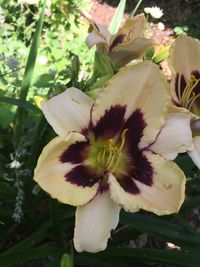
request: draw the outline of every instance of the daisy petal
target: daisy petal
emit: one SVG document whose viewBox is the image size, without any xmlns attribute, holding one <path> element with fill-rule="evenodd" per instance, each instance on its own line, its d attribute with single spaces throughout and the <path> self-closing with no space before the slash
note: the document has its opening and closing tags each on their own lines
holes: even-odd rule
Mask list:
<svg viewBox="0 0 200 267">
<path fill-rule="evenodd" d="M 152 63 L 147 61 L 134 65 L 128 66 L 123 69 L 110 80 L 104 90 L 100 94 L 92 109 L 92 121 L 95 128 L 101 119 L 107 113 L 114 107 L 118 107 L 115 116 L 117 117 L 118 110 L 121 117 L 121 111 L 124 110 L 123 121 L 120 116 L 120 123 L 127 120 L 136 110 L 140 110 L 143 115 L 144 122 L 146 126 L 144 129 L 139 145 L 142 149 L 154 141 L 165 121 L 165 117 L 170 99 L 167 89 L 167 85 L 162 76 L 158 67 Z M 112 116 L 110 119 L 112 125 Z"/>
<path fill-rule="evenodd" d="M 47 101 L 43 101 L 41 104 L 41 108 L 47 120 L 54 130 L 59 136 L 65 137 L 69 131 L 76 131 L 80 132 L 88 126 L 90 118 L 90 110 L 93 104 L 93 100 L 81 91 L 75 88 L 69 88 L 64 92 L 54 97 Z"/>
<path fill-rule="evenodd" d="M 86 251 L 94 253 L 105 249 L 107 245 L 108 238 L 110 237 L 110 232 L 117 227 L 119 219 L 120 206 L 114 203 L 111 199 L 108 191 L 102 192 L 104 193 L 99 193 L 93 200 L 86 204 L 82 206 L 77 207 L 76 214 L 75 228 L 74 239 L 74 243 L 75 247 L 78 252 Z"/>
<path fill-rule="evenodd" d="M 193 137 L 193 139 L 194 149 L 188 152 L 189 155 L 198 168 L 200 169 L 200 136 L 197 136 Z"/>
<path fill-rule="evenodd" d="M 146 152 L 145 155 L 147 159 L 151 164 L 153 169 L 153 181 L 152 185 L 147 185 L 140 181 L 133 178 L 129 177 L 129 182 L 130 184 L 130 179 L 133 180 L 132 185 L 133 190 L 126 190 L 125 186 L 122 187 L 115 177 L 111 174 L 109 178 L 109 182 L 111 197 L 115 202 L 122 206 L 125 210 L 134 212 L 142 209 L 156 213 L 157 215 L 161 215 L 174 213 L 178 211 L 184 199 L 185 177 L 183 173 L 174 162 L 168 161 L 161 157 L 150 152 Z M 123 181 L 119 180 L 121 183 Z"/>
<path fill-rule="evenodd" d="M 70 149 L 71 145 L 79 143 L 86 141 L 83 135 L 76 133 L 70 133 L 66 139 L 59 137 L 54 138 L 44 149 L 38 161 L 37 166 L 35 170 L 34 176 L 34 180 L 47 192 L 53 197 L 64 203 L 77 206 L 78 205 L 82 205 L 86 203 L 92 199 L 96 195 L 98 188 L 98 179 L 95 179 L 95 174 L 91 173 L 84 165 L 74 165 L 73 162 L 76 162 L 81 159 L 82 155 L 82 146 L 77 147 L 77 154 L 80 154 L 75 161 L 74 156 L 70 157 L 67 157 L 68 153 L 66 153 L 67 149 Z"/>
<path fill-rule="evenodd" d="M 191 116 L 189 114 L 179 113 L 173 113 L 168 116 L 168 117 L 164 126 L 158 136 L 155 143 L 150 147 L 151 150 L 157 153 L 158 153 L 167 159 L 171 160 L 175 159 L 178 154 L 178 153 L 182 153 L 192 149 L 193 145 L 192 137 L 192 133 L 190 125 Z"/>
</svg>

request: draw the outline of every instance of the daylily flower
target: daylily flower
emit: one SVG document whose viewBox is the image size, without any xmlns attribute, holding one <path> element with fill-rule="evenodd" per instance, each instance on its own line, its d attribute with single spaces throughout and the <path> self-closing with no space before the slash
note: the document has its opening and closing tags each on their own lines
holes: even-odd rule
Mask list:
<svg viewBox="0 0 200 267">
<path fill-rule="evenodd" d="M 144 38 L 144 33 L 146 22 L 145 18 L 143 14 L 130 18 L 128 18 L 123 25 L 115 35 L 111 35 L 106 25 L 97 24 L 90 20 L 93 30 L 88 36 L 86 41 L 90 49 L 95 44 L 97 48 L 97 51 L 108 54 L 115 65 L 119 67 L 123 66 L 129 62 L 134 59 L 142 58 L 144 55 L 148 47 L 152 46 L 155 43 L 150 39 Z"/>
<path fill-rule="evenodd" d="M 186 116 L 190 115 L 190 126 L 192 131 L 193 137 L 193 149 L 189 150 L 188 153 L 199 169 L 200 167 L 200 43 L 199 41 L 187 36 L 180 36 L 173 45 L 170 50 L 169 64 L 171 68 L 172 74 L 172 81 L 171 83 L 172 95 L 174 103 L 182 113 Z M 183 132 L 182 135 L 186 133 Z"/>
<path fill-rule="evenodd" d="M 116 228 L 119 220 L 119 214 L 121 207 L 127 211 L 135 212 L 141 209 L 153 212 L 159 215 L 170 214 L 178 211 L 184 199 L 185 177 L 183 173 L 174 162 L 165 159 L 153 151 L 152 146 L 165 122 L 166 115 L 170 99 L 166 83 L 157 66 L 147 61 L 138 64 L 128 66 L 122 70 L 111 79 L 95 101 L 76 88 L 71 88 L 47 101 L 42 102 L 42 110 L 46 118 L 58 135 L 44 149 L 37 163 L 34 179 L 41 187 L 53 197 L 64 203 L 76 206 L 74 242 L 75 247 L 78 252 L 84 251 L 95 252 L 105 249 L 111 230 Z"/>
</svg>

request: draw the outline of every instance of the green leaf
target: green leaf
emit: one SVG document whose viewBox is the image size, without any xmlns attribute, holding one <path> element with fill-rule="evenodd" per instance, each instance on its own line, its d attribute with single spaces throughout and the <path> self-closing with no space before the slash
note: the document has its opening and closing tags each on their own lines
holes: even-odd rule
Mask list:
<svg viewBox="0 0 200 267">
<path fill-rule="evenodd" d="M 186 231 L 185 227 L 172 223 L 169 222 L 158 218 L 145 215 L 135 214 L 123 213 L 121 217 L 121 221 L 126 224 L 132 227 L 134 227 L 138 230 L 142 232 L 147 233 L 163 241 L 170 242 L 182 247 L 186 247 L 191 249 L 195 249 L 199 250 L 200 248 L 200 239 L 198 234 L 195 235 L 191 233 L 186 232 Z"/>
<path fill-rule="evenodd" d="M 22 263 L 33 260 L 38 259 L 46 258 L 49 256 L 54 256 L 65 253 L 64 249 L 60 249 L 55 247 L 50 247 L 52 248 L 40 248 L 25 250 L 20 250 L 22 251 L 6 254 L 1 254 L 0 257 L 0 266 L 6 267 L 11 266 L 18 263 Z"/>
<path fill-rule="evenodd" d="M 74 265 L 73 256 L 70 254 L 67 253 L 63 254 L 63 255 L 61 259 L 61 267 L 74 267 Z"/>
<path fill-rule="evenodd" d="M 12 106 L 2 103 L 0 103 L 0 126 L 5 129 L 8 128 L 9 124 L 13 121 L 15 115 L 16 107 Z"/>
<path fill-rule="evenodd" d="M 130 13 L 129 17 L 134 17 L 134 16 L 137 11 L 143 0 L 138 0 L 138 1 L 135 7 L 131 13 Z"/>
<path fill-rule="evenodd" d="M 181 208 L 181 212 L 186 212 L 190 210 L 195 208 L 199 208 L 200 206 L 200 196 L 193 196 L 195 197 L 191 197 L 185 200 L 185 201 Z"/>
<path fill-rule="evenodd" d="M 143 261 L 149 261 L 150 260 L 154 262 L 167 263 L 174 264 L 178 264 L 178 266 L 189 267 L 199 267 L 200 258 L 200 254 L 197 252 L 198 253 L 192 252 L 174 251 L 170 251 L 159 249 L 148 249 L 144 248 L 140 249 L 124 248 L 110 248 L 103 252 L 96 254 L 96 257 L 105 258 L 105 256 L 110 258 L 113 257 L 118 258 L 119 261 L 125 259 L 125 263 L 127 258 L 133 259 L 134 260 L 138 258 L 139 258 Z"/>
<path fill-rule="evenodd" d="M 147 49 L 145 57 L 146 60 L 151 60 L 154 55 L 155 49 L 154 47 L 151 47 L 147 48 Z"/>
<path fill-rule="evenodd" d="M 26 249 L 34 246 L 40 242 L 46 237 L 48 229 L 50 228 L 52 222 L 48 221 L 41 226 L 37 232 L 36 232 L 31 236 L 25 239 L 13 246 L 8 250 L 7 250 L 5 254 L 10 254 L 17 252 L 21 250 L 25 250 Z"/>
<path fill-rule="evenodd" d="M 24 77 L 23 78 L 21 90 L 20 94 L 20 98 L 21 100 L 25 100 L 27 96 L 29 89 L 30 88 L 34 70 L 37 54 L 42 30 L 44 19 L 45 14 L 46 0 L 45 0 L 43 4 L 42 10 L 40 14 L 40 17 L 37 24 L 35 33 L 34 34 L 33 39 L 30 50 L 28 58 L 25 69 Z"/>
<path fill-rule="evenodd" d="M 106 75 L 105 75 L 101 77 L 98 79 L 97 80 L 92 86 L 91 88 L 92 90 L 98 88 L 100 88 L 104 86 L 108 80 L 110 80 L 113 75 L 114 74 L 108 74 Z"/>
<path fill-rule="evenodd" d="M 101 260 L 103 259 L 99 259 L 95 256 L 92 256 L 88 254 L 86 255 L 88 256 L 82 256 L 84 255 L 80 254 L 76 256 L 75 257 L 75 266 L 83 266 L 90 267 L 88 266 L 101 267 L 114 267 L 111 265 L 112 264 L 107 262 L 107 259 Z"/>
<path fill-rule="evenodd" d="M 111 60 L 107 55 L 97 52 L 95 53 L 94 68 L 94 74 L 92 74 L 96 77 L 99 77 L 110 74 L 114 75 L 114 70 L 113 65 Z"/>
<path fill-rule="evenodd" d="M 20 100 L 26 100 L 28 93 L 29 89 L 31 85 L 34 69 L 38 50 L 40 38 L 42 30 L 44 20 L 46 3 L 47 0 L 44 0 L 43 6 L 40 15 L 33 38 L 28 58 L 25 69 L 24 77 L 23 78 L 22 85 L 20 93 Z M 19 107 L 18 110 L 16 118 L 15 132 L 16 136 L 16 140 L 19 140 L 21 132 L 23 128 L 23 121 L 25 117 L 24 111 L 22 107 Z"/>
<path fill-rule="evenodd" d="M 118 32 L 123 16 L 126 4 L 126 0 L 120 0 L 120 2 L 113 17 L 109 27 L 109 32 L 113 35 L 114 35 Z"/>
<path fill-rule="evenodd" d="M 99 82 L 101 83 L 105 81 L 105 77 L 107 80 L 108 76 L 109 78 L 113 76 L 114 75 L 116 71 L 114 67 L 110 58 L 105 54 L 100 53 L 96 51 L 95 54 L 94 65 L 93 69 L 93 73 L 92 77 L 88 80 L 86 84 L 86 88 L 93 89 L 97 87 L 96 84 L 97 80 L 102 78 L 103 79 Z"/>
<path fill-rule="evenodd" d="M 158 64 L 164 60 L 168 58 L 169 54 L 169 50 L 170 46 L 166 46 L 162 48 L 153 58 L 154 59 L 152 59 L 154 63 Z"/>
<path fill-rule="evenodd" d="M 7 85 L 8 83 L 4 76 L 6 75 L 2 74 L 1 70 L 0 72 L 0 85 Z"/>
<path fill-rule="evenodd" d="M 26 101 L 20 100 L 22 99 L 17 99 L 8 97 L 0 96 L 0 102 L 11 104 L 11 105 L 15 105 L 19 107 L 27 109 L 36 110 L 36 107 L 31 103 Z"/>
<path fill-rule="evenodd" d="M 54 77 L 52 75 L 45 73 L 43 74 L 42 74 L 36 77 L 33 82 L 34 86 L 37 86 L 35 87 L 40 88 L 49 87 L 51 83 L 54 79 Z"/>
</svg>

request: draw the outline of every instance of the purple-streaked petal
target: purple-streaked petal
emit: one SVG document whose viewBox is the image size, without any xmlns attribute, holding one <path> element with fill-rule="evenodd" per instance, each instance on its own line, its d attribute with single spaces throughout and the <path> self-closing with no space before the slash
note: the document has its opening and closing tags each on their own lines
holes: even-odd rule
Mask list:
<svg viewBox="0 0 200 267">
<path fill-rule="evenodd" d="M 135 151 L 134 151 L 132 155 L 134 163 L 134 169 L 128 172 L 130 176 L 131 174 L 133 178 L 133 179 L 138 181 L 148 186 L 152 186 L 153 182 L 153 169 L 150 162 L 148 160 L 145 155 L 141 151 L 137 150 Z"/>
<path fill-rule="evenodd" d="M 139 148 L 144 148 L 155 141 L 156 137 L 165 121 L 165 116 L 167 112 L 167 107 L 169 104 L 170 99 L 167 84 L 156 65 L 150 62 L 146 61 L 138 64 L 128 66 L 123 69 L 114 76 L 113 77 L 99 95 L 93 107 L 91 116 L 92 120 L 92 124 L 95 129 L 102 117 L 104 117 L 106 109 L 108 111 L 117 106 L 125 108 L 125 114 L 123 120 L 126 121 L 132 115 L 134 111 L 139 110 L 143 113 L 143 119 L 147 126 L 145 127 L 144 132 L 139 144 Z M 108 124 L 113 124 L 113 121 L 118 124 L 116 117 L 112 120 L 110 117 L 110 123 L 108 120 Z M 119 116 L 119 128 L 121 125 L 121 117 Z"/>
<path fill-rule="evenodd" d="M 125 210 L 135 212 L 142 209 L 153 212 L 159 215 L 169 214 L 177 212 L 182 204 L 184 199 L 185 183 L 185 177 L 183 172 L 178 167 L 174 162 L 166 160 L 158 155 L 146 151 L 145 156 L 152 166 L 153 172 L 152 186 L 149 186 L 137 180 L 134 181 L 140 192 L 137 194 L 132 194 L 124 189 L 120 184 L 117 178 L 111 174 L 109 176 L 109 187 L 112 199 L 117 203 L 122 206 Z"/>
<path fill-rule="evenodd" d="M 173 95 L 177 94 L 177 75 L 181 75 L 184 77 L 186 84 L 191 80 L 191 74 L 195 74 L 193 75 L 198 79 L 199 79 L 200 65 L 200 41 L 191 37 L 181 35 L 183 36 L 178 37 L 170 49 L 169 62 L 169 66 L 171 70 L 172 74 L 172 80 L 171 84 Z M 199 93 L 200 84 L 199 82 L 194 90 L 195 94 Z M 199 110 L 199 114 L 198 113 L 191 110 L 192 112 L 196 114 L 200 115 L 200 111 Z M 199 105 L 200 103 L 199 98 L 197 101 Z M 183 86 L 180 87 L 181 91 L 182 91 Z"/>
<path fill-rule="evenodd" d="M 69 172 L 65 174 L 65 179 L 66 181 L 78 186 L 83 187 L 91 187 L 95 184 L 99 182 L 102 177 L 98 176 L 92 169 L 87 166 L 83 165 L 78 165 L 74 167 Z"/>
<path fill-rule="evenodd" d="M 124 190 L 125 191 L 128 193 L 135 195 L 140 193 L 140 191 L 135 182 L 133 178 L 126 174 L 121 174 L 123 175 L 118 176 L 117 179 L 120 185 Z"/>
<path fill-rule="evenodd" d="M 116 46 L 122 43 L 124 39 L 126 36 L 125 34 L 119 34 L 121 35 L 117 35 L 113 40 L 110 46 L 110 51 Z"/>
<path fill-rule="evenodd" d="M 69 162 L 74 164 L 78 164 L 83 162 L 86 158 L 88 154 L 88 151 L 90 146 L 88 141 L 82 142 L 79 141 L 69 146 L 67 150 L 66 149 L 60 157 L 60 161 L 63 163 Z"/>
<path fill-rule="evenodd" d="M 111 51 L 110 50 L 109 55 L 114 65 L 115 65 L 120 68 L 121 67 L 125 66 L 126 64 L 135 59 L 141 59 L 145 54 L 148 48 L 154 46 L 154 44 L 153 40 L 144 38 L 137 38 L 130 42 L 119 44 L 118 45 L 113 47 Z"/>
<path fill-rule="evenodd" d="M 126 129 L 128 129 L 125 136 L 125 140 L 127 148 L 128 151 L 132 153 L 133 151 L 138 149 L 139 143 L 144 133 L 144 130 L 147 125 L 144 119 L 144 116 L 141 110 L 140 109 L 136 109 L 128 119 L 124 125 L 122 131 Z"/>
<path fill-rule="evenodd" d="M 118 105 L 114 105 L 116 106 L 112 106 L 105 110 L 104 114 L 101 116 L 97 122 L 97 124 L 93 126 L 91 126 L 91 130 L 93 131 L 95 136 L 98 138 L 100 137 L 110 139 L 108 138 L 113 138 L 118 134 L 119 134 L 125 121 L 124 118 L 126 107 L 124 106 Z"/>
<path fill-rule="evenodd" d="M 61 155 L 68 149 L 70 145 L 78 142 L 82 142 L 86 141 L 84 136 L 80 134 L 71 132 L 68 137 L 64 139 L 60 137 L 55 138 L 46 146 L 42 152 L 38 161 L 37 166 L 34 173 L 34 180 L 48 193 L 54 198 L 64 203 L 76 206 L 85 204 L 89 201 L 96 195 L 99 188 L 99 182 L 91 182 L 90 179 L 94 179 L 94 176 L 90 175 L 79 168 L 79 172 L 76 172 L 76 178 L 74 169 L 78 166 L 68 162 L 62 163 L 60 160 Z M 70 181 L 67 180 L 68 177 Z M 65 175 L 70 174 L 67 176 Z"/>
</svg>

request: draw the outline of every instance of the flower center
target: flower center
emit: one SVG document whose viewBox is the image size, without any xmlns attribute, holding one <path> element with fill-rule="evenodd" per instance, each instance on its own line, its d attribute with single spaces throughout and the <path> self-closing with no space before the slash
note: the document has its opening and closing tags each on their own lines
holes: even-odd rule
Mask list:
<svg viewBox="0 0 200 267">
<path fill-rule="evenodd" d="M 128 130 L 129 129 L 124 129 L 120 137 L 120 141 L 117 142 L 115 138 L 111 138 L 107 140 L 94 140 L 90 139 L 91 143 L 90 150 L 88 156 L 88 157 L 85 162 L 85 164 L 89 166 L 93 169 L 100 175 L 104 176 L 106 173 L 111 172 L 119 172 L 124 171 L 127 164 L 128 159 L 128 155 L 126 154 L 124 149 L 126 138 L 126 134 Z"/>
<path fill-rule="evenodd" d="M 105 144 L 102 150 L 100 150 L 97 156 L 97 162 L 102 166 L 103 166 L 106 171 L 114 172 L 119 163 L 122 156 L 122 150 L 124 146 L 125 142 L 125 136 L 128 129 L 126 129 L 122 132 L 121 137 L 121 141 L 120 145 L 115 144 L 114 140 L 112 138 L 107 141 L 107 144 Z"/>
<path fill-rule="evenodd" d="M 195 77 L 196 76 L 192 74 L 191 77 L 186 86 L 184 89 L 183 93 L 181 95 L 181 75 L 179 75 L 178 82 L 178 98 L 180 102 L 180 103 L 183 107 L 189 109 L 187 110 L 191 110 L 194 103 L 197 99 L 198 98 L 200 98 L 200 95 L 195 93 L 194 90 L 199 82 L 200 80 Z"/>
</svg>

